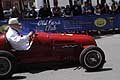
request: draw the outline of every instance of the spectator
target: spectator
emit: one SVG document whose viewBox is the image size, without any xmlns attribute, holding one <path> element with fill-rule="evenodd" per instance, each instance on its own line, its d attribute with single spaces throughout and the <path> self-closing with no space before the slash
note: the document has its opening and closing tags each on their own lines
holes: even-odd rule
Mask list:
<svg viewBox="0 0 120 80">
<path fill-rule="evenodd" d="M 120 0 L 117 5 L 118 6 L 117 11 L 119 14 L 120 12 Z"/>
<path fill-rule="evenodd" d="M 107 3 L 103 4 L 101 4 L 101 13 L 103 14 L 107 14 L 108 13 L 109 15 L 110 11 L 109 6 L 108 7 Z"/>
<path fill-rule="evenodd" d="M 65 17 L 71 17 L 72 15 L 72 10 L 69 5 L 66 5 L 66 7 L 64 11 L 65 13 Z"/>
<path fill-rule="evenodd" d="M 86 1 L 84 4 L 83 9 L 83 14 L 92 14 L 92 8 L 89 3 L 89 2 Z"/>
<path fill-rule="evenodd" d="M 65 7 L 63 5 L 61 8 L 61 16 L 64 17 L 65 16 L 65 12 L 63 11 L 65 11 Z"/>
<path fill-rule="evenodd" d="M 25 18 L 29 18 L 30 9 L 25 6 L 23 14 L 24 19 Z"/>
<path fill-rule="evenodd" d="M 118 7 L 114 2 L 111 7 L 110 11 L 112 14 L 117 13 L 117 9 Z"/>
<path fill-rule="evenodd" d="M 30 10 L 29 14 L 29 18 L 36 18 L 37 16 L 37 12 L 35 10 L 35 6 L 32 6 L 32 10 Z"/>
<path fill-rule="evenodd" d="M 95 8 L 94 14 L 95 13 L 97 15 L 101 15 L 101 11 L 100 4 L 97 4 Z"/>
<path fill-rule="evenodd" d="M 94 14 L 94 9 L 91 2 L 89 2 L 89 6 L 90 6 L 92 12 L 90 13 L 93 14 Z"/>
<path fill-rule="evenodd" d="M 47 6 L 45 3 L 44 7 L 42 7 L 39 11 L 38 17 L 42 18 L 51 17 L 52 16 L 52 12 L 51 11 Z"/>
<path fill-rule="evenodd" d="M 73 16 L 78 16 L 82 14 L 82 10 L 81 5 L 78 5 L 76 0 L 75 2 L 74 0 L 74 5 L 72 7 Z"/>
<path fill-rule="evenodd" d="M 12 11 L 11 17 L 13 18 L 20 17 L 20 13 L 16 6 L 13 6 Z"/>
<path fill-rule="evenodd" d="M 61 16 L 61 12 L 60 7 L 57 6 L 59 5 L 55 5 L 52 10 L 53 14 L 54 17 L 58 17 Z"/>
</svg>

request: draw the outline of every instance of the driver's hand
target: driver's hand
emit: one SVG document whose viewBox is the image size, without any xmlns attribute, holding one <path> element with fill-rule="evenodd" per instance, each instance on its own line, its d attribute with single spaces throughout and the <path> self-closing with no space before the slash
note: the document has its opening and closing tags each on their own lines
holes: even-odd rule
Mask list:
<svg viewBox="0 0 120 80">
<path fill-rule="evenodd" d="M 34 32 L 31 32 L 28 34 L 30 39 L 28 40 L 32 41 L 33 41 L 33 40 L 35 36 Z"/>
<path fill-rule="evenodd" d="M 34 35 L 34 32 L 31 31 L 31 33 L 30 31 L 28 35 L 30 36 Z"/>
</svg>

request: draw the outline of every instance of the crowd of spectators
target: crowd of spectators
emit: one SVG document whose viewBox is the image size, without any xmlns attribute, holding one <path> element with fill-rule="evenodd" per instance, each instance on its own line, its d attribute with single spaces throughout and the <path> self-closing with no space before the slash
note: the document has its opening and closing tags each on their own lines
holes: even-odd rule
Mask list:
<svg viewBox="0 0 120 80">
<path fill-rule="evenodd" d="M 99 4 L 99 2 L 96 6 L 92 6 L 92 3 L 90 2 L 86 2 L 88 1 L 84 2 L 84 4 L 82 5 L 78 4 L 75 0 L 73 6 L 67 5 L 64 7 L 65 6 L 61 7 L 58 7 L 60 6 L 56 5 L 52 8 L 50 8 L 45 4 L 42 8 L 42 5 L 38 11 L 37 12 L 34 6 L 32 6 L 32 9 L 27 11 L 26 13 L 25 11 L 23 15 L 22 13 L 22 17 L 25 16 L 23 17 L 30 18 L 42 18 L 57 17 L 67 17 L 76 16 L 85 15 L 94 14 L 98 15 L 105 14 L 111 14 L 120 13 L 120 4 L 119 6 L 120 2 L 119 4 L 115 2 L 113 2 L 111 6 L 108 6 L 108 4 L 106 2 L 104 3 Z M 20 17 L 20 14 L 16 7 L 14 6 L 12 10 L 12 16 L 10 17 Z"/>
</svg>

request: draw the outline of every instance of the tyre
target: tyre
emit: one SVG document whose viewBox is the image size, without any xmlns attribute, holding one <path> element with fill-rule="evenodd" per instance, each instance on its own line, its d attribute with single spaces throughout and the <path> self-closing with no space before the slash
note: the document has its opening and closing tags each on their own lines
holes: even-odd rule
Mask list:
<svg viewBox="0 0 120 80">
<path fill-rule="evenodd" d="M 87 70 L 88 71 L 94 71 L 98 70 L 102 68 L 105 62 L 105 57 L 104 53 L 99 47 L 95 46 L 91 46 L 87 48 L 86 48 L 81 52 L 80 57 L 80 62 L 81 66 Z"/>
<path fill-rule="evenodd" d="M 4 79 L 2 78 L 8 78 L 12 76 L 14 72 L 15 66 L 15 57 L 10 53 L 6 51 L 0 51 L 0 78 Z"/>
</svg>

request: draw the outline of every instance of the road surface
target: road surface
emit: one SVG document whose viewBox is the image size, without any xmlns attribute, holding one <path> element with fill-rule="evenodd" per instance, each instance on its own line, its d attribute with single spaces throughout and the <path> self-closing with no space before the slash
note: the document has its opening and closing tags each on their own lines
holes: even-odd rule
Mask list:
<svg viewBox="0 0 120 80">
<path fill-rule="evenodd" d="M 107 63 L 104 66 L 103 70 L 95 72 L 86 72 L 85 69 L 81 68 L 83 69 L 76 69 L 76 67 L 65 68 L 56 70 L 45 70 L 31 73 L 29 72 L 20 73 L 14 74 L 12 78 L 7 80 L 120 80 L 120 34 L 116 34 L 112 35 L 108 35 L 97 37 L 95 38 L 97 39 L 95 39 L 99 47 L 103 49 L 105 53 L 106 57 L 106 59 Z"/>
</svg>

